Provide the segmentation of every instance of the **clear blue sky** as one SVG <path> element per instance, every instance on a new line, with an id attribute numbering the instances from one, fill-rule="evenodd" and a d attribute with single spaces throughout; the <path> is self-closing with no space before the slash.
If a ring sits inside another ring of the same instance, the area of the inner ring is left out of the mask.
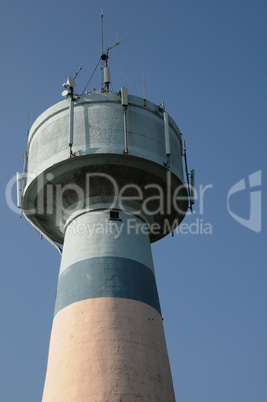
<path id="1" fill-rule="evenodd" d="M 187 227 L 173 237 L 169 236 L 152 246 L 165 330 L 177 402 L 263 402 L 267 400 L 266 367 L 266 275 L 266 194 L 262 191 L 266 175 L 267 121 L 266 117 L 267 61 L 266 47 L 267 31 L 267 3 L 263 0 L 240 0 L 90 1 L 48 0 L 44 2 L 11 0 L 2 4 L 0 17 L 1 127 L 1 201 L 2 205 L 1 228 L 0 314 L 1 320 L 0 343 L 0 400 L 4 402 L 35 402 L 41 400 L 60 259 L 59 253 L 44 240 L 40 240 L 38 234 L 24 219 L 20 219 L 6 204 L 5 191 L 7 184 L 17 171 L 22 171 L 26 140 L 28 109 L 30 113 L 30 124 L 48 107 L 61 100 L 62 83 L 82 65 L 83 69 L 76 80 L 78 92 L 82 92 L 99 58 L 101 50 L 100 29 L 100 11 L 104 7 L 104 33 L 106 46 L 129 36 L 130 40 L 110 52 L 112 90 L 117 91 L 124 85 L 131 94 L 142 96 L 142 58 L 145 62 L 146 98 L 157 104 L 165 102 L 166 108 L 178 125 L 187 143 L 189 168 L 196 168 L 196 188 L 210 186 L 195 207 L 195 214 L 186 217 Z M 227 196 L 230 189 L 243 178 L 247 189 L 234 193 L 229 200 L 231 212 L 248 221 L 251 212 L 255 218 L 251 225 L 262 222 L 260 233 L 244 226 L 231 216 L 227 208 Z M 261 171 L 262 185 L 251 189 L 259 192 L 250 204 L 249 175 Z M 87 90 L 100 89 L 100 73 L 98 69 Z M 212 228 L 212 234 L 201 233 L 197 225 Z M 262 209 L 257 200 L 262 196 Z"/>

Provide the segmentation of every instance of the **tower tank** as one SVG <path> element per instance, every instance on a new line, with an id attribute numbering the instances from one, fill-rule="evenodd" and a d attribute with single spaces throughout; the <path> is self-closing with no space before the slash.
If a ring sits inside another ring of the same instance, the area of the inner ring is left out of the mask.
<path id="1" fill-rule="evenodd" d="M 73 81 L 69 80 L 67 98 L 51 107 L 38 117 L 31 128 L 28 139 L 27 155 L 28 159 L 27 180 L 23 190 L 23 210 L 26 217 L 36 229 L 60 249 L 58 244 L 63 245 L 43 396 L 43 402 L 60 401 L 171 401 L 175 399 L 163 327 L 150 244 L 169 234 L 183 220 L 188 208 L 188 194 L 183 175 L 181 134 L 177 125 L 164 109 L 146 100 L 128 94 L 125 87 L 119 93 L 97 92 L 77 96 L 73 95 Z"/>

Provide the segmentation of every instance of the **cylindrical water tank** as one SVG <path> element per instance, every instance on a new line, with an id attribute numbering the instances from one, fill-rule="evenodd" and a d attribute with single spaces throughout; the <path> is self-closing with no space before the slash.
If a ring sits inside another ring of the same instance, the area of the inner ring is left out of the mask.
<path id="1" fill-rule="evenodd" d="M 30 131 L 28 147 L 29 152 L 27 185 L 24 192 L 23 207 L 26 215 L 37 227 L 54 241 L 62 243 L 64 236 L 64 225 L 71 214 L 82 209 L 96 209 L 101 202 L 101 208 L 120 209 L 124 208 L 142 213 L 150 226 L 160 225 L 160 229 L 150 233 L 150 240 L 155 241 L 166 235 L 181 222 L 187 210 L 187 192 L 184 185 L 182 161 L 182 144 L 180 131 L 172 118 L 168 115 L 168 156 L 165 147 L 166 124 L 162 109 L 150 102 L 132 95 L 128 95 L 128 107 L 126 113 L 121 102 L 120 93 L 95 93 L 79 96 L 73 101 L 74 116 L 73 120 L 73 142 L 72 147 L 73 157 L 70 158 L 69 143 L 69 100 L 64 100 L 47 109 L 34 123 Z M 127 130 L 128 154 L 124 155 L 125 129 L 125 122 L 127 122 Z M 123 203 L 113 202 L 116 191 L 123 196 Z M 88 185 L 88 179 L 92 185 Z"/>

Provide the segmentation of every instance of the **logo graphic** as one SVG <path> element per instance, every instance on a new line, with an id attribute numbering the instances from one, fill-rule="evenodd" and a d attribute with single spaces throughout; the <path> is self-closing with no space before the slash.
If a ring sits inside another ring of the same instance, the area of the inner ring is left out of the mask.
<path id="1" fill-rule="evenodd" d="M 245 179 L 242 179 L 233 186 L 231 188 L 228 193 L 227 198 L 227 206 L 229 214 L 239 223 L 244 226 L 251 230 L 259 233 L 261 230 L 261 190 L 251 190 L 250 193 L 250 214 L 248 219 L 239 216 L 231 211 L 229 204 L 230 197 L 238 192 L 243 191 L 246 189 Z M 261 185 L 261 170 L 249 175 L 249 185 L 250 189 L 252 189 Z"/>

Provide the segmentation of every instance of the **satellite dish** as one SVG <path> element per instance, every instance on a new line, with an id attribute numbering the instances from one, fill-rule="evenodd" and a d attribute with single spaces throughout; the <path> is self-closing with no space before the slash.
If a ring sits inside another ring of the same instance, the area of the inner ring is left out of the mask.
<path id="1" fill-rule="evenodd" d="M 66 98 L 67 98 L 69 94 L 68 90 L 64 90 L 61 95 Z"/>
<path id="2" fill-rule="evenodd" d="M 67 85 L 74 88 L 76 86 L 75 82 L 73 78 L 69 76 L 67 79 Z"/>

